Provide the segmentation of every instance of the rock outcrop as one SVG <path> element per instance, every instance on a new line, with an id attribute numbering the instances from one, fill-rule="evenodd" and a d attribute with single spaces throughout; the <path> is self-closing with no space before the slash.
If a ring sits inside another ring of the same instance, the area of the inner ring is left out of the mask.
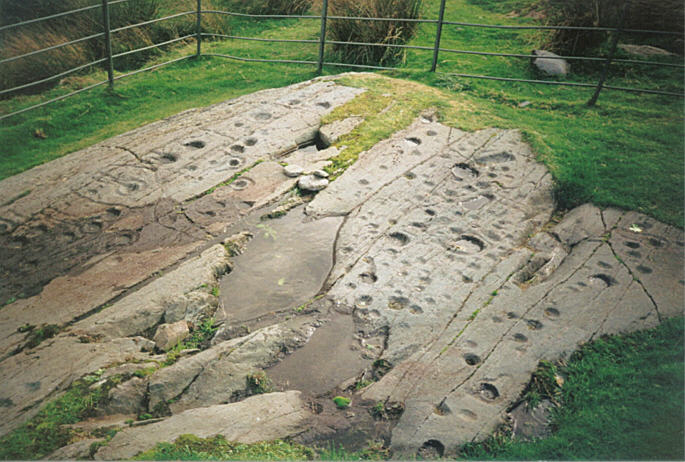
<path id="1" fill-rule="evenodd" d="M 423 113 L 406 128 L 359 154 L 358 160 L 330 183 L 324 168 L 339 148 L 318 149 L 363 126 L 360 120 L 345 118 L 317 134 L 323 117 L 363 92 L 323 78 L 282 89 L 269 90 L 160 121 L 1 182 L 0 191 L 30 191 L 0 206 L 0 265 L 9 278 L 0 282 L 3 300 L 23 290 L 31 295 L 0 310 L 1 435 L 13 430 L 81 377 L 95 373 L 104 381 L 116 379 L 90 428 L 114 414 L 153 414 L 157 421 L 130 425 L 97 451 L 97 459 L 124 459 L 188 432 L 243 442 L 289 437 L 304 442 L 381 428 L 396 457 L 454 454 L 464 442 L 485 438 L 499 425 L 530 379 L 539 361 L 561 359 L 597 336 L 653 327 L 666 317 L 683 315 L 683 231 L 637 213 L 584 205 L 553 221 L 552 177 L 516 130 L 487 129 L 470 133 L 441 124 L 432 112 Z M 91 446 L 75 443 L 52 456 L 81 457 Z M 160 355 L 192 333 L 193 348 Z M 330 399 L 340 393 L 351 399 L 351 408 L 338 411 Z M 380 405 L 385 419 L 381 426 L 366 412 Z M 303 185 L 303 179 L 326 182 L 326 189 Z M 180 328 L 172 335 L 161 335 L 170 325 Z"/>

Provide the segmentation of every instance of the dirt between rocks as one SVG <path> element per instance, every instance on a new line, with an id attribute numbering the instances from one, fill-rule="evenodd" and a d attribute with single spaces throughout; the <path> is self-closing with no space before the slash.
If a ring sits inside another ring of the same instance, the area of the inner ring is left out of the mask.
<path id="1" fill-rule="evenodd" d="M 109 401 L 87 425 L 105 425 L 124 410 L 134 417 L 148 412 L 160 420 L 125 428 L 95 454 L 96 459 L 122 459 L 188 432 L 207 437 L 217 433 L 241 442 L 290 437 L 304 443 L 341 443 L 350 449 L 363 447 L 368 440 L 381 440 L 398 457 L 429 457 L 454 454 L 462 443 L 486 437 L 499 425 L 528 382 L 539 361 L 560 359 L 598 335 L 644 329 L 683 312 L 683 232 L 641 214 L 583 205 L 553 224 L 552 178 L 517 132 L 492 129 L 469 133 L 443 125 L 427 112 L 408 127 L 368 150 L 336 180 L 315 195 L 296 193 L 297 178 L 285 175 L 283 164 L 298 165 L 307 173 L 324 167 L 338 149 L 312 145 L 324 130 L 328 137 L 359 128 L 359 121 L 322 128 L 320 118 L 364 92 L 323 78 L 281 89 L 268 90 L 159 121 L 0 182 L 3 197 L 13 198 L 0 205 L 0 302 L 20 298 L 0 309 L 0 401 L 3 411 L 0 434 L 9 433 L 77 379 L 99 370 L 103 377 L 119 374 L 130 379 L 110 390 Z M 195 331 L 212 318 L 219 329 L 197 349 L 185 351 L 170 365 L 151 342 L 158 325 L 186 320 Z M 50 338 L 36 342 L 35 334 L 45 325 L 57 325 Z M 338 395 L 352 400 L 343 410 L 332 401 Z"/>

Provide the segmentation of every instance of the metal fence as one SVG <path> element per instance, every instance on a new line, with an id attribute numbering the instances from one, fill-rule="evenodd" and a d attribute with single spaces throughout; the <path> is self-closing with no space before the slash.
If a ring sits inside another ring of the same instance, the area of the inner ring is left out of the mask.
<path id="1" fill-rule="evenodd" d="M 502 25 L 480 24 L 445 20 L 446 0 L 441 0 L 438 19 L 349 17 L 328 15 L 328 0 L 323 0 L 321 15 L 262 15 L 203 9 L 202 0 L 198 0 L 195 9 L 113 29 L 110 26 L 110 6 L 134 0 L 101 0 L 102 3 L 8 25 L 0 26 L 0 33 L 40 22 L 47 21 L 92 10 L 101 9 L 102 32 L 15 56 L 0 59 L 0 67 L 14 61 L 94 39 L 104 39 L 104 57 L 45 78 L 0 91 L 1 96 L 50 82 L 93 66 L 103 64 L 107 72 L 107 79 L 49 100 L 0 116 L 1 120 L 62 100 L 103 85 L 113 88 L 116 80 L 152 70 L 190 58 L 202 56 L 226 58 L 239 61 L 314 65 L 320 74 L 325 66 L 330 66 L 379 70 L 410 70 L 403 68 L 334 62 L 326 60 L 325 51 L 327 45 L 373 46 L 429 51 L 433 53 L 430 71 L 436 72 L 440 53 L 475 55 L 497 57 L 536 59 L 536 55 L 441 48 L 443 26 L 452 26 L 487 29 L 520 30 L 563 30 L 612 33 L 609 52 L 605 57 L 574 56 L 545 57 L 545 59 L 561 59 L 569 61 L 591 61 L 604 63 L 598 83 L 526 79 L 497 76 L 447 72 L 440 74 L 466 78 L 548 85 L 594 88 L 595 92 L 588 102 L 590 106 L 594 105 L 603 89 L 628 92 L 671 96 L 683 98 L 685 94 L 661 90 L 605 85 L 609 70 L 615 64 L 685 68 L 683 64 L 631 59 L 619 59 L 615 57 L 619 39 L 626 34 L 646 34 L 683 37 L 684 33 L 654 30 L 640 30 L 623 28 L 526 25 Z M 433 46 L 422 46 L 328 40 L 326 33 L 328 22 L 334 20 L 377 21 L 389 21 L 404 23 L 436 24 L 436 34 Z M 303 19 L 320 21 L 320 34 L 318 40 L 269 39 L 202 32 L 202 17 L 209 14 L 224 15 L 264 20 L 273 19 Z M 259 58 L 252 58 L 216 53 L 202 53 L 203 38 L 212 38 L 280 43 L 318 44 L 318 57 L 317 61 Z M 129 51 L 112 54 L 112 35 L 122 31 L 189 15 L 196 16 L 195 33 Z M 114 59 L 169 45 L 189 39 L 196 40 L 196 53 L 119 75 L 114 74 Z"/>

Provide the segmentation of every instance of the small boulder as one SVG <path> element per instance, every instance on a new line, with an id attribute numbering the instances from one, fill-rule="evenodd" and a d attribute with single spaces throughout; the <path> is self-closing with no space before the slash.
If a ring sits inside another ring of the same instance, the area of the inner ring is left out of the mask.
<path id="1" fill-rule="evenodd" d="M 316 191 L 320 191 L 324 189 L 328 186 L 329 182 L 326 178 L 319 178 L 319 177 L 312 175 L 301 176 L 298 182 L 298 187 L 303 190 L 315 192 Z"/>
<path id="2" fill-rule="evenodd" d="M 118 414 L 136 414 L 145 409 L 145 396 L 147 389 L 147 380 L 142 378 L 134 377 L 127 381 L 110 390 L 108 394 L 108 403 L 104 410 L 107 415 Z"/>
<path id="3" fill-rule="evenodd" d="M 566 76 L 570 71 L 570 66 L 566 60 L 560 58 L 560 56 L 551 52 L 544 50 L 533 50 L 532 54 L 539 57 L 532 60 L 532 63 L 537 69 L 547 75 L 554 76 Z"/>
<path id="4" fill-rule="evenodd" d="M 156 345 L 159 350 L 166 351 L 173 347 L 186 338 L 189 334 L 189 330 L 188 323 L 184 320 L 182 320 L 171 324 L 161 324 L 157 329 L 153 339 Z"/>
<path id="5" fill-rule="evenodd" d="M 298 177 L 303 174 L 304 170 L 301 166 L 292 164 L 291 164 L 284 167 L 284 174 L 289 177 L 294 178 Z"/>
<path id="6" fill-rule="evenodd" d="M 326 171 L 322 170 L 314 170 L 311 174 L 319 178 L 328 178 L 329 176 L 329 175 Z"/>
<path id="7" fill-rule="evenodd" d="M 618 47 L 624 51 L 631 54 L 643 57 L 664 56 L 675 56 L 675 54 L 661 48 L 656 47 L 648 45 L 619 44 Z"/>

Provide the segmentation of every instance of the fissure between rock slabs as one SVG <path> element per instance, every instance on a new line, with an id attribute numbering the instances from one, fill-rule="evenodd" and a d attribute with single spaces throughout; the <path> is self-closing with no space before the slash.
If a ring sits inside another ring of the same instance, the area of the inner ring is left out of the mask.
<path id="1" fill-rule="evenodd" d="M 582 206 L 555 224 L 548 224 L 554 208 L 551 177 L 516 131 L 485 130 L 469 134 L 424 117 L 367 151 L 327 188 L 306 199 L 292 193 L 298 178 L 285 175 L 281 161 L 314 172 L 336 153 L 311 147 L 274 157 L 322 134 L 334 138 L 360 124 L 356 119 L 319 131 L 321 116 L 360 93 L 325 80 L 239 99 L 142 129 L 0 185 L 22 190 L 32 181 L 31 193 L 2 207 L 18 226 L 3 235 L 32 230 L 31 220 L 45 221 L 48 230 L 87 227 L 94 216 L 106 217 L 88 242 L 99 249 L 86 257 L 73 247 L 78 270 L 51 280 L 40 293 L 0 309 L 4 335 L 0 345 L 5 353 L 23 345 L 22 326 L 52 324 L 67 327 L 47 341 L 1 360 L 0 373 L 6 379 L 0 398 L 7 405 L 2 434 L 29 418 L 52 396 L 73 381 L 99 369 L 132 378 L 112 388 L 99 413 L 135 417 L 162 416 L 162 421 L 125 428 L 94 455 L 99 458 L 125 458 L 193 429 L 200 436 L 222 435 L 245 442 L 290 437 L 305 443 L 337 441 L 352 448 L 380 438 L 399 456 L 453 455 L 461 443 L 488 436 L 525 387 L 540 360 L 562 357 L 593 336 L 654 326 L 662 318 L 682 314 L 682 232 L 635 213 Z M 157 163 L 149 177 L 134 179 L 120 157 L 122 148 L 131 151 L 131 163 Z M 93 152 L 98 154 L 94 167 L 109 169 L 106 176 L 79 177 L 80 168 Z M 117 246 L 115 237 L 129 231 L 132 240 Z M 247 165 L 254 166 L 237 177 L 229 176 Z M 284 101 L 266 109 L 265 101 Z M 153 350 L 173 348 L 166 356 Z M 68 176 L 74 189 L 61 185 Z M 64 265 L 44 281 L 68 269 Z M 41 191 L 52 186 L 54 198 Z M 236 155 L 245 163 L 230 165 Z"/>

